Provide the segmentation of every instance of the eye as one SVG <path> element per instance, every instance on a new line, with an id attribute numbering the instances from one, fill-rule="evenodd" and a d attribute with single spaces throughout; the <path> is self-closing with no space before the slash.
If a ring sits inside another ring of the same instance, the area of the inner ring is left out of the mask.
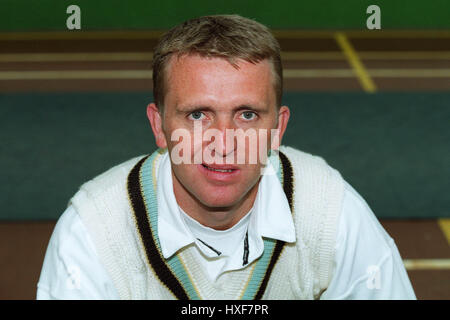
<path id="1" fill-rule="evenodd" d="M 189 114 L 189 118 L 192 120 L 202 120 L 204 116 L 204 114 L 200 111 L 194 111 Z"/>
<path id="2" fill-rule="evenodd" d="M 242 113 L 242 117 L 246 120 L 252 120 L 256 117 L 256 113 L 252 111 L 245 111 Z"/>

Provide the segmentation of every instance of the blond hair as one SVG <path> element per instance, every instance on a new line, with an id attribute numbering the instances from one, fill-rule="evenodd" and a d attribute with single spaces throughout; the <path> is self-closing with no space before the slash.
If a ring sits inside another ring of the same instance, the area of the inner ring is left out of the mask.
<path id="1" fill-rule="evenodd" d="M 273 78 L 277 107 L 281 106 L 282 88 L 282 69 L 279 44 L 267 27 L 253 20 L 236 15 L 216 15 L 212 16 L 205 16 L 189 20 L 173 28 L 162 36 L 154 51 L 153 62 L 153 88 L 154 100 L 159 109 L 163 108 L 165 95 L 167 88 L 165 70 L 172 55 L 180 56 L 184 55 L 195 54 L 206 57 L 218 57 L 226 59 L 229 63 L 238 69 L 237 60 L 241 59 L 253 63 L 257 63 L 268 58 L 273 68 Z"/>

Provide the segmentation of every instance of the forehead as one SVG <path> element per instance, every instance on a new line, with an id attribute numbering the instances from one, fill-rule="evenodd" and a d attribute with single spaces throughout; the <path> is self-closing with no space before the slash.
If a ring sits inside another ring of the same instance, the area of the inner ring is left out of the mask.
<path id="1" fill-rule="evenodd" d="M 176 56 L 171 57 L 166 70 L 167 79 L 166 88 L 165 106 L 167 107 L 188 104 L 202 104 L 228 106 L 243 104 L 271 105 L 275 103 L 275 92 L 273 82 L 273 68 L 271 63 L 267 59 L 254 64 L 243 60 L 236 60 L 237 67 L 232 65 L 229 61 L 223 58 L 212 57 L 214 58 L 202 57 L 198 55 L 185 55 L 180 57 Z"/>

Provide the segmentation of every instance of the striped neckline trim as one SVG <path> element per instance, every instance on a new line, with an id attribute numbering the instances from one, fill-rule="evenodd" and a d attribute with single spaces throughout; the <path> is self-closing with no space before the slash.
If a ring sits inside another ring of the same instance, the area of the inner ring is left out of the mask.
<path id="1" fill-rule="evenodd" d="M 196 300 L 201 299 L 199 292 L 191 278 L 186 266 L 177 253 L 166 260 L 163 256 L 158 233 L 158 213 L 156 191 L 156 163 L 162 155 L 161 149 L 140 160 L 129 173 L 127 184 L 129 198 L 140 237 L 144 246 L 148 264 L 155 273 L 160 282 L 178 299 L 183 300 L 191 299 Z M 285 242 L 264 237 L 264 251 L 262 256 L 256 261 L 245 287 L 239 295 L 240 299 L 261 299 L 267 286 L 272 271 L 283 249 Z M 277 174 L 283 185 L 283 189 L 286 194 L 292 212 L 293 173 L 291 163 L 285 155 L 279 152 L 279 157 L 281 161 Z"/>

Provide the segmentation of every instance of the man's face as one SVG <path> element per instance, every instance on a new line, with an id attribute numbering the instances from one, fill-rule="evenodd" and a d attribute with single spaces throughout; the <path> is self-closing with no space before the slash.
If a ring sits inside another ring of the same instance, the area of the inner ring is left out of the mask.
<path id="1" fill-rule="evenodd" d="M 250 152 L 255 152 L 255 145 L 257 152 L 265 145 L 270 147 L 271 129 L 280 129 L 280 140 L 290 115 L 287 107 L 276 108 L 276 98 L 273 82 L 272 68 L 269 62 L 265 60 L 255 64 L 240 60 L 237 69 L 223 58 L 205 58 L 195 55 L 187 55 L 180 57 L 172 57 L 166 72 L 167 91 L 165 98 L 164 112 L 155 114 L 156 106 L 151 104 L 148 110 L 149 118 L 153 117 L 160 118 L 151 122 L 158 146 L 168 148 L 172 163 L 174 191 L 177 198 L 194 200 L 209 208 L 228 208 L 238 205 L 251 191 L 256 189 L 261 173 L 262 164 L 258 155 L 258 161 L 250 163 Z M 244 145 L 238 145 L 236 139 L 229 139 L 229 129 L 260 132 L 267 131 L 267 136 L 257 140 L 246 137 Z M 204 136 L 208 131 L 213 134 L 222 133 L 221 141 L 222 145 L 210 137 L 206 141 L 194 139 L 194 129 L 200 127 Z M 189 163 L 175 164 L 174 157 L 180 157 L 179 143 L 184 143 L 183 147 L 189 146 L 189 158 Z M 172 141 L 172 134 L 181 130 L 190 134 L 191 139 L 185 139 Z M 237 163 L 237 153 L 245 155 L 245 163 Z M 204 156 L 211 155 L 213 160 Z"/>

